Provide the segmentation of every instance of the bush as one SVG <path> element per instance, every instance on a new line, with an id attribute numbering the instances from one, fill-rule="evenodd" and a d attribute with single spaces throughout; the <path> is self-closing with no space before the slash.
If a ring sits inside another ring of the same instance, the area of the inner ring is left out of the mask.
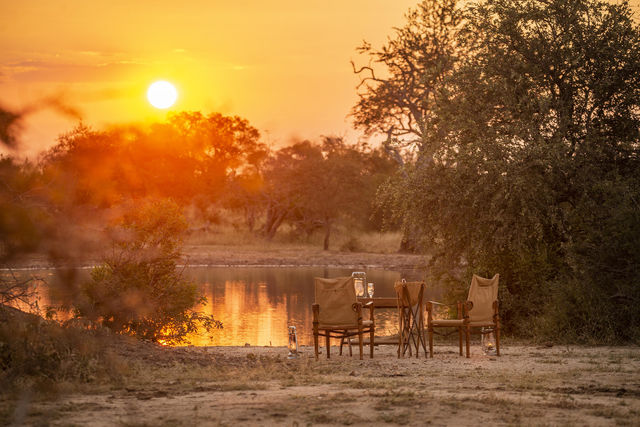
<path id="1" fill-rule="evenodd" d="M 362 244 L 358 238 L 352 236 L 348 238 L 348 240 L 343 243 L 340 248 L 341 251 L 356 252 L 361 252 L 363 249 Z"/>
<path id="2" fill-rule="evenodd" d="M 223 325 L 211 316 L 193 310 L 194 305 L 206 303 L 206 299 L 198 293 L 196 285 L 185 279 L 177 267 L 183 237 L 188 227 L 177 205 L 170 201 L 152 201 L 134 207 L 113 230 L 115 238 L 113 254 L 91 272 L 91 280 L 81 286 L 80 296 L 73 302 L 77 315 L 98 322 L 116 332 L 131 335 L 142 339 L 169 344 L 185 343 L 187 335 L 201 329 L 209 331 L 214 328 L 219 328 Z"/>
<path id="3" fill-rule="evenodd" d="M 100 332 L 71 326 L 63 327 L 56 322 L 6 306 L 0 306 L 0 385 L 2 390 L 9 391 L 12 385 L 27 386 L 29 382 L 46 382 L 51 384 L 62 381 L 91 382 L 102 377 L 116 378 L 120 376 L 120 369 L 116 359 L 107 354 Z"/>

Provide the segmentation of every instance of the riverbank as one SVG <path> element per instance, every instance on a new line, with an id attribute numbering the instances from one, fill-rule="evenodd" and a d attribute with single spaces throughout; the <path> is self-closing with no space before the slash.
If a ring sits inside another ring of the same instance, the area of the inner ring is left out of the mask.
<path id="1" fill-rule="evenodd" d="M 10 398 L 5 396 L 0 403 L 0 411 L 6 422 L 18 425 L 212 425 L 373 425 L 386 424 L 409 425 L 638 425 L 640 421 L 640 349 L 636 347 L 539 347 L 518 344 L 504 345 L 502 357 L 483 356 L 476 342 L 470 359 L 458 356 L 456 346 L 436 345 L 434 358 L 397 358 L 393 346 L 376 347 L 374 359 L 338 356 L 334 348 L 331 360 L 313 358 L 313 348 L 303 347 L 300 359 L 287 361 L 284 347 L 212 347 L 173 349 L 142 346 L 126 357 L 126 374 L 121 383 L 86 384 L 75 390 L 38 396 L 26 392 Z"/>
<path id="2" fill-rule="evenodd" d="M 406 269 L 421 269 L 426 265 L 426 257 L 422 255 L 395 253 L 355 252 L 331 250 L 325 251 L 318 247 L 309 245 L 283 244 L 241 245 L 188 244 L 184 246 L 182 264 L 193 266 L 234 267 L 257 266 L 261 267 L 312 267 L 319 266 L 353 268 L 377 268 L 401 270 Z M 29 268 L 38 269 L 51 268 L 55 266 L 46 255 L 32 254 L 16 260 L 11 264 L 15 268 Z M 71 260 L 60 261 L 61 265 L 79 267 L 88 267 L 98 264 L 102 258 L 100 253 L 94 251 L 76 257 Z"/>

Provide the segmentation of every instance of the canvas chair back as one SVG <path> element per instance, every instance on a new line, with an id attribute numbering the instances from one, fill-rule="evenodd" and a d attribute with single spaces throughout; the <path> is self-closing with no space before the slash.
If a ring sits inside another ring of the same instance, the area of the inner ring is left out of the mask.
<path id="1" fill-rule="evenodd" d="M 473 303 L 473 307 L 469 312 L 469 320 L 472 322 L 479 322 L 492 321 L 494 313 L 493 302 L 497 300 L 498 295 L 499 273 L 490 279 L 483 278 L 474 274 L 472 278 L 470 290 L 469 291 L 468 300 Z"/>
<path id="2" fill-rule="evenodd" d="M 420 299 L 422 295 L 420 291 L 423 290 L 424 286 L 425 286 L 424 282 L 401 282 L 399 281 L 394 284 L 394 288 L 398 297 L 402 300 L 403 305 L 411 307 L 416 305 L 420 303 Z M 403 290 L 403 286 L 406 287 L 406 294 Z"/>
<path id="3" fill-rule="evenodd" d="M 315 303 L 319 305 L 319 315 L 318 319 L 320 327 L 347 328 L 352 328 L 357 327 L 357 315 L 351 307 L 357 300 L 354 285 L 354 281 L 353 277 L 326 278 L 315 278 Z"/>

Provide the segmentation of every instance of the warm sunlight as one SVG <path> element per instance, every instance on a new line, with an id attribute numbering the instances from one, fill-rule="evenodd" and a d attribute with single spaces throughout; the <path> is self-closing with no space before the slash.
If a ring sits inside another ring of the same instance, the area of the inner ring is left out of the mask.
<path id="1" fill-rule="evenodd" d="M 147 97 L 151 105 L 159 109 L 165 109 L 171 107 L 177 99 L 178 95 L 177 91 L 174 85 L 166 81 L 156 81 L 150 85 L 147 91 Z"/>

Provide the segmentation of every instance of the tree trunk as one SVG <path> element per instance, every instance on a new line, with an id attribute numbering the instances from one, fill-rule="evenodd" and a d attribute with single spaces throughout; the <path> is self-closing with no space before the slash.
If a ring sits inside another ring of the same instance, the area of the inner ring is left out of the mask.
<path id="1" fill-rule="evenodd" d="M 323 250 L 328 250 L 329 248 L 329 242 L 331 230 L 331 222 L 327 220 L 324 225 L 325 230 L 324 245 Z"/>
<path id="2" fill-rule="evenodd" d="M 252 207 L 245 207 L 245 222 L 250 233 L 254 231 L 256 214 L 255 216 L 255 209 Z"/>
<path id="3" fill-rule="evenodd" d="M 265 223 L 263 227 L 263 234 L 268 240 L 272 240 L 277 230 L 284 220 L 287 214 L 287 211 L 272 205 L 268 208 Z"/>

